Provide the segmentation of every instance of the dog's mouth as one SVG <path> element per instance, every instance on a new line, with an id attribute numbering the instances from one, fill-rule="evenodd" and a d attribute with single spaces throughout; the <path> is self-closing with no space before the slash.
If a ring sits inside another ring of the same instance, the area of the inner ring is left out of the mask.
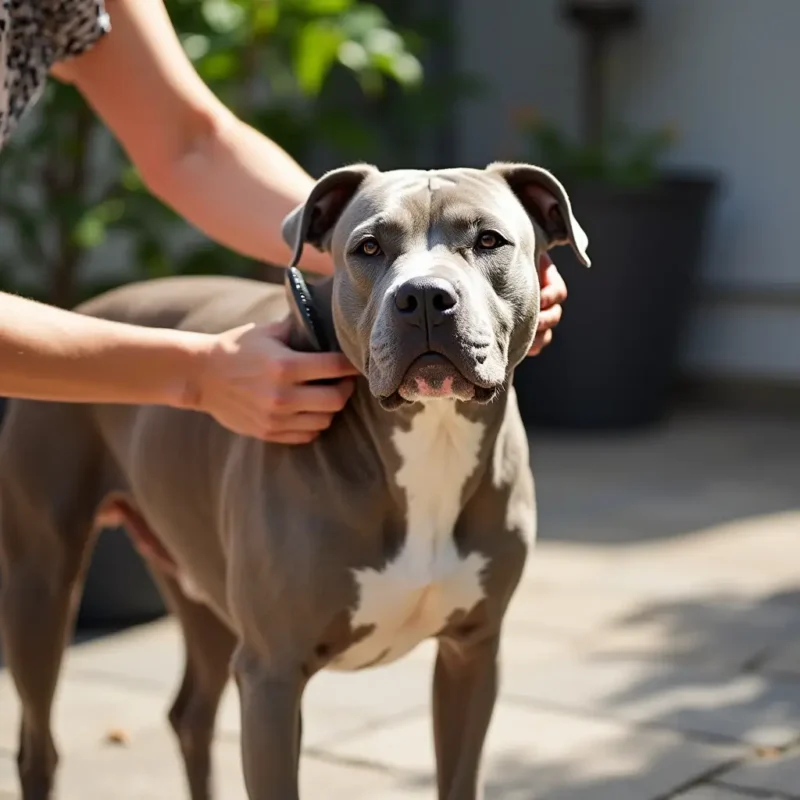
<path id="1" fill-rule="evenodd" d="M 493 399 L 497 392 L 497 388 L 481 386 L 467 379 L 459 369 L 446 357 L 438 353 L 426 352 L 414 360 L 404 374 L 397 389 L 390 395 L 379 398 L 382 407 L 387 410 L 394 410 L 404 405 L 430 399 L 444 398 L 485 403 Z"/>

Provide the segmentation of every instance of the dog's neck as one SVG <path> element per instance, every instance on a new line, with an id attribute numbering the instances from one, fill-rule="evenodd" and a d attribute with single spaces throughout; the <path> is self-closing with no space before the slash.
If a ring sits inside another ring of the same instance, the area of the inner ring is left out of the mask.
<path id="1" fill-rule="evenodd" d="M 489 405 L 480 405 L 447 399 L 437 399 L 409 404 L 388 412 L 370 391 L 367 378 L 360 375 L 356 380 L 356 388 L 348 404 L 356 411 L 361 423 L 365 425 L 377 451 L 388 468 L 397 460 L 397 445 L 394 434 L 399 431 L 410 431 L 422 423 L 428 436 L 458 437 L 470 423 L 479 424 L 485 435 L 495 437 L 504 416 L 508 397 L 507 391 L 502 393 Z M 332 304 L 333 278 L 329 277 L 312 281 L 309 285 L 318 317 L 328 340 L 336 351 L 340 350 L 333 321 Z M 293 320 L 289 345 L 298 350 L 309 350 L 309 344 L 299 325 Z"/>

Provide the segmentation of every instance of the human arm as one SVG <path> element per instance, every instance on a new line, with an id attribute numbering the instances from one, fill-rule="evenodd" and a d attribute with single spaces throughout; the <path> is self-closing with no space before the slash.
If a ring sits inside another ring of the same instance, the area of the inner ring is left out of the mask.
<path id="1" fill-rule="evenodd" d="M 280 235 L 282 220 L 289 211 L 305 200 L 315 181 L 280 147 L 235 117 L 204 84 L 184 53 L 161 0 L 106 0 L 113 30 L 86 54 L 55 67 L 56 77 L 73 82 L 114 132 L 155 194 L 216 241 L 248 256 L 280 265 L 289 253 Z M 530 355 L 535 355 L 550 342 L 566 296 L 566 285 L 547 255 L 540 266 L 541 312 L 538 333 Z M 333 270 L 329 255 L 307 247 L 300 266 L 323 275 Z"/>
<path id="2" fill-rule="evenodd" d="M 150 191 L 218 243 L 254 259 L 282 265 L 290 254 L 280 235 L 283 218 L 307 197 L 314 181 L 281 147 L 234 116 L 202 81 L 185 54 L 161 0 L 106 0 L 112 30 L 93 47 L 79 57 L 59 63 L 52 71 L 57 78 L 72 83 L 107 124 L 140 172 Z M 329 256 L 308 247 L 300 266 L 321 274 L 329 274 L 332 267 Z"/>
<path id="3" fill-rule="evenodd" d="M 245 326 L 217 335 L 127 325 L 67 311 L 0 292 L 0 395 L 50 401 L 157 404 L 207 412 L 235 432 L 287 443 L 308 442 L 344 404 L 353 388 L 348 381 L 334 386 L 297 386 L 311 377 L 342 377 L 356 372 L 340 354 L 295 354 L 286 347 L 287 331 L 281 326 Z"/>
<path id="4" fill-rule="evenodd" d="M 113 29 L 90 50 L 52 68 L 57 78 L 75 85 L 110 128 L 139 169 L 150 190 L 212 238 L 252 258 L 281 263 L 289 253 L 280 235 L 283 217 L 306 197 L 314 181 L 281 148 L 234 117 L 202 82 L 184 54 L 161 0 L 106 0 Z M 216 337 L 122 326 L 30 304 L 20 299 L 2 295 L 0 306 L 16 309 L 17 322 L 0 327 L 0 365 L 10 364 L 0 380 L 0 393 L 59 400 L 167 404 L 207 411 L 235 431 L 283 442 L 305 442 L 327 426 L 353 390 L 350 381 L 327 387 L 302 385 L 312 379 L 348 377 L 356 372 L 340 354 L 306 354 L 289 351 L 286 326 L 245 327 Z M 300 266 L 323 274 L 331 271 L 329 257 L 309 248 Z"/>

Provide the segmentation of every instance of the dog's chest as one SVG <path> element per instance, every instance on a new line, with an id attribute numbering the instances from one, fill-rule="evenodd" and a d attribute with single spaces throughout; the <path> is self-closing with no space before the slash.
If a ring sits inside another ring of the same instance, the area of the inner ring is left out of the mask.
<path id="1" fill-rule="evenodd" d="M 484 425 L 459 415 L 450 401 L 433 401 L 414 417 L 409 430 L 395 432 L 393 442 L 402 462 L 395 479 L 405 494 L 407 510 L 405 540 L 398 554 L 381 569 L 357 569 L 358 600 L 350 621 L 353 630 L 367 625 L 372 631 L 329 665 L 332 669 L 349 670 L 394 661 L 442 629 L 455 611 L 469 612 L 483 597 L 482 572 L 488 559 L 480 553 L 459 554 L 453 539 L 453 530 L 461 510 L 463 489 L 478 464 Z"/>

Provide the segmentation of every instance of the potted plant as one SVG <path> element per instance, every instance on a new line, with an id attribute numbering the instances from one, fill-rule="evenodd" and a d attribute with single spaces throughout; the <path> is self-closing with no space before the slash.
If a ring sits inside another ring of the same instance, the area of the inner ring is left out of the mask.
<path id="1" fill-rule="evenodd" d="M 585 48 L 583 106 L 584 129 L 582 138 L 575 142 L 550 122 L 533 113 L 517 114 L 517 124 L 528 146 L 527 158 L 551 169 L 568 189 L 576 217 L 588 235 L 593 267 L 588 273 L 565 247 L 553 255 L 569 286 L 569 302 L 552 343 L 540 356 L 528 360 L 517 370 L 515 383 L 525 424 L 579 429 L 632 427 L 656 422 L 665 414 L 676 375 L 680 350 L 701 261 L 717 180 L 715 175 L 665 170 L 660 162 L 678 135 L 670 126 L 638 134 L 609 123 L 605 104 L 604 51 L 611 31 L 635 25 L 638 20 L 638 5 L 630 0 L 586 0 L 566 4 L 568 17 L 583 28 Z"/>

